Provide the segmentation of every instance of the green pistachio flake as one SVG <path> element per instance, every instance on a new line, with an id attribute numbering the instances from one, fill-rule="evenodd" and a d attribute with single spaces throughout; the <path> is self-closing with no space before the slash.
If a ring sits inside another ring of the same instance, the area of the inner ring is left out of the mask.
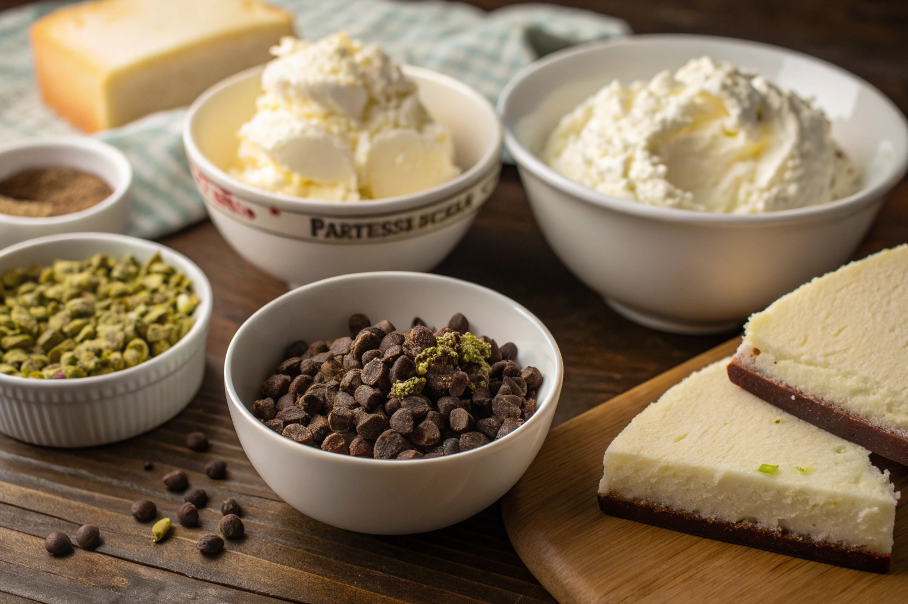
<path id="1" fill-rule="evenodd" d="M 762 463 L 758 469 L 758 473 L 759 472 L 771 475 L 775 473 L 778 468 L 778 465 L 763 464 Z"/>
<path id="2" fill-rule="evenodd" d="M 777 424 L 779 424 L 781 421 L 781 419 L 776 419 L 774 423 Z"/>
<path id="3" fill-rule="evenodd" d="M 806 467 L 796 466 L 797 470 L 802 473 L 806 473 L 810 472 L 815 469 L 812 467 Z"/>
<path id="4" fill-rule="evenodd" d="M 393 384 L 391 390 L 391 396 L 400 399 L 402 399 L 408 396 L 421 393 L 426 383 L 426 378 L 414 377 L 404 381 L 398 381 Z"/>

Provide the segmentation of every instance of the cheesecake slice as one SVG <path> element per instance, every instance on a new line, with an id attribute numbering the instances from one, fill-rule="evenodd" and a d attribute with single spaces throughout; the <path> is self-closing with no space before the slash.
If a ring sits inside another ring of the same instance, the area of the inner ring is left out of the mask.
<path id="1" fill-rule="evenodd" d="M 744 338 L 729 369 L 729 377 L 735 383 L 771 403 L 826 430 L 900 463 L 908 465 L 908 245 L 902 245 L 854 262 L 804 285 L 776 301 L 765 310 L 752 315 L 746 326 Z"/>
<path id="2" fill-rule="evenodd" d="M 599 489 L 600 508 L 608 514 L 706 537 L 861 570 L 884 572 L 889 570 L 897 497 L 888 475 L 871 464 L 868 451 L 782 411 L 732 384 L 726 376 L 727 358 L 689 376 L 640 413 L 610 444 L 604 455 L 604 472 Z"/>

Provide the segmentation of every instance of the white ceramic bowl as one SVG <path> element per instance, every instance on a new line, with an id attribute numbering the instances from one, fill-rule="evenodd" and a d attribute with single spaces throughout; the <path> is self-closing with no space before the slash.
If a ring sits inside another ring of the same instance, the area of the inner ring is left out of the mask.
<path id="1" fill-rule="evenodd" d="M 244 258 L 266 272 L 295 286 L 340 274 L 382 270 L 427 271 L 440 262 L 459 242 L 494 189 L 500 172 L 501 127 L 493 107 L 484 97 L 460 82 L 428 70 L 406 66 L 403 72 L 417 83 L 420 98 L 434 119 L 452 130 L 457 164 L 464 170 L 459 176 L 434 188 L 410 195 L 353 203 L 335 203 L 272 193 L 248 186 L 226 173 L 235 160 L 238 143 L 236 131 L 252 116 L 260 89 L 261 66 L 241 73 L 210 88 L 190 108 L 184 128 L 184 141 L 192 173 L 213 222 L 230 245 Z"/>
<path id="2" fill-rule="evenodd" d="M 225 364 L 225 384 L 230 414 L 246 455 L 266 483 L 287 503 L 312 518 L 343 529 L 376 534 L 404 534 L 428 531 L 448 526 L 474 515 L 501 497 L 522 475 L 544 442 L 557 405 L 563 378 L 562 358 L 556 343 L 544 325 L 522 306 L 494 291 L 462 281 L 430 274 L 395 272 L 376 272 L 330 278 L 292 291 L 263 307 L 242 325 L 229 346 Z M 506 437 L 478 449 L 442 458 L 403 461 L 367 459 L 331 453 L 286 439 L 263 425 L 248 411 L 260 391 L 262 381 L 274 371 L 286 346 L 296 339 L 332 340 L 348 333 L 347 320 L 355 312 L 363 312 L 374 321 L 388 319 L 401 330 L 409 327 L 414 316 L 421 316 L 429 325 L 444 326 L 455 312 L 464 312 L 474 333 L 486 334 L 502 343 L 512 340 L 518 347 L 518 363 L 537 367 L 545 378 L 538 394 L 537 412 L 528 422 Z"/>
<path id="3" fill-rule="evenodd" d="M 189 259 L 169 248 L 156 243 L 121 235 L 94 233 L 79 233 L 39 238 L 10 247 L 0 252 L 0 274 L 13 267 L 25 267 L 37 263 L 48 265 L 56 259 L 85 259 L 102 252 L 118 258 L 129 253 L 141 262 L 158 252 L 164 260 L 191 279 L 200 303 L 194 313 L 196 322 L 187 335 L 166 352 L 134 367 L 105 375 L 63 380 L 36 380 L 0 374 L 0 431 L 16 439 L 38 445 L 58 447 L 82 447 L 99 445 L 123 440 L 155 428 L 175 416 L 192 400 L 202 383 L 205 363 L 205 345 L 212 309 L 212 289 L 203 272 Z"/>
<path id="4" fill-rule="evenodd" d="M 740 328 L 743 319 L 809 279 L 837 267 L 847 260 L 867 231 L 889 189 L 903 176 L 908 162 L 908 128 L 904 117 L 888 98 L 864 81 L 826 62 L 788 50 L 751 42 L 702 36 L 656 35 L 627 37 L 556 53 L 529 66 L 513 78 L 500 97 L 499 110 L 504 123 L 507 148 L 516 160 L 531 206 L 545 237 L 564 263 L 618 312 L 642 324 L 662 330 L 683 333 L 710 333 Z M 676 70 L 690 59 L 706 55 L 764 75 L 773 83 L 814 99 L 832 121 L 832 135 L 861 169 L 865 184 L 857 194 L 828 204 L 761 215 L 725 215 L 649 206 L 599 193 L 566 178 L 543 163 L 536 155 L 561 117 L 600 88 L 616 79 L 625 82 L 651 78 L 663 69 Z"/>
<path id="5" fill-rule="evenodd" d="M 89 137 L 69 136 L 28 139 L 0 146 L 0 181 L 24 169 L 58 166 L 75 168 L 98 176 L 108 184 L 113 191 L 109 197 L 89 208 L 75 213 L 51 217 L 24 217 L 0 215 L 0 249 L 36 237 L 64 233 L 90 231 L 98 232 L 121 233 L 126 232 L 129 215 L 129 194 L 133 179 L 132 169 L 126 157 L 121 151 L 106 143 Z"/>

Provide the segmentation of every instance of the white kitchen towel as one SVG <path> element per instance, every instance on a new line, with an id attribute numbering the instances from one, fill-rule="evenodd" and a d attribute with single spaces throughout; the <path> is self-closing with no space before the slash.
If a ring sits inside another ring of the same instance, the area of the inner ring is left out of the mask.
<path id="1" fill-rule="evenodd" d="M 415 3 L 387 0 L 271 0 L 294 14 L 297 34 L 310 40 L 344 29 L 354 38 L 377 43 L 397 61 L 429 68 L 453 76 L 478 90 L 494 103 L 503 86 L 520 69 L 542 55 L 567 46 L 629 33 L 625 22 L 582 10 L 545 5 L 517 5 L 489 12 L 464 4 L 434 1 Z M 125 151 L 134 168 L 135 182 L 132 201 L 130 235 L 156 239 L 205 218 L 205 208 L 190 176 L 181 141 L 181 127 L 185 111 L 181 109 L 151 115 L 126 126 L 95 135 Z M 35 82 L 27 28 L 39 18 L 65 2 L 42 2 L 0 13 L 0 143 L 39 135 L 70 134 L 76 132 L 41 103 Z"/>

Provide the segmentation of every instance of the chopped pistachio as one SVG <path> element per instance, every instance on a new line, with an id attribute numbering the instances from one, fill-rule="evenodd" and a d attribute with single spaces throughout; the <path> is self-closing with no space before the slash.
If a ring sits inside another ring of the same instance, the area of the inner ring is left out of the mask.
<path id="1" fill-rule="evenodd" d="M 393 384 L 391 390 L 391 395 L 399 399 L 402 399 L 412 395 L 421 393 L 426 383 L 426 379 L 421 377 L 414 377 L 404 381 L 398 381 Z"/>
<path id="2" fill-rule="evenodd" d="M 757 471 L 759 472 L 771 475 L 775 473 L 778 468 L 778 465 L 765 464 L 761 464 Z"/>

